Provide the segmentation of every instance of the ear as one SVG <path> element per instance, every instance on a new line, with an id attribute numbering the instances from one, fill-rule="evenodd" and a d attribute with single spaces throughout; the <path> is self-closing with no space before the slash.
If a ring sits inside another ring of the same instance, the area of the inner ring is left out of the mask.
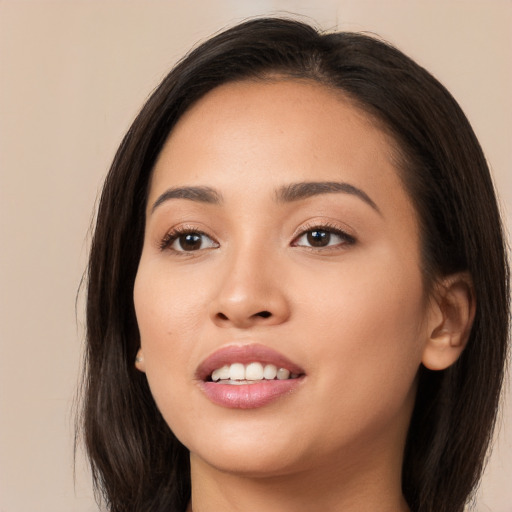
<path id="1" fill-rule="evenodd" d="M 423 353 L 422 360 L 423 365 L 432 370 L 443 370 L 455 363 L 464 349 L 468 340 L 475 315 L 476 307 L 476 301 L 472 279 L 467 273 L 458 273 L 445 278 L 437 284 L 432 299 L 427 334 L 429 334 Z"/>
<path id="2" fill-rule="evenodd" d="M 139 348 L 135 360 L 135 368 L 142 372 L 145 372 L 145 365 L 144 356 L 141 348 Z"/>

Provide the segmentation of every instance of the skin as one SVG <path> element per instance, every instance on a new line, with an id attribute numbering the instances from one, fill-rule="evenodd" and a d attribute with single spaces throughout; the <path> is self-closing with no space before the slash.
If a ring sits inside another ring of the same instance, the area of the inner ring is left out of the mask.
<path id="1" fill-rule="evenodd" d="M 418 224 L 414 208 L 396 171 L 391 140 L 376 124 L 339 93 L 313 82 L 293 80 L 232 82 L 210 92 L 183 115 L 169 137 L 156 164 L 150 185 L 144 245 L 134 289 L 134 300 L 141 337 L 138 368 L 146 373 L 155 401 L 172 431 L 191 452 L 192 504 L 194 512 L 226 511 L 406 511 L 400 485 L 403 448 L 414 401 L 418 367 L 430 358 L 442 368 L 457 358 L 463 344 L 450 327 L 470 320 L 466 289 L 457 279 L 461 309 L 449 324 L 440 304 L 425 295 L 420 265 Z M 257 409 L 230 409 L 212 403 L 199 388 L 195 373 L 202 360 L 223 346 L 258 343 L 275 349 L 305 369 L 305 376 L 297 390 Z M 337 191 L 291 201 L 276 200 L 276 190 L 296 182 L 346 182 L 366 195 Z M 223 199 L 217 204 L 184 198 L 160 199 L 170 188 L 191 186 L 212 188 Z M 177 227 L 203 233 L 198 250 L 183 251 L 178 240 L 169 242 L 169 233 Z M 309 247 L 307 233 L 319 226 L 348 233 L 349 238 L 331 233 L 328 247 Z"/>

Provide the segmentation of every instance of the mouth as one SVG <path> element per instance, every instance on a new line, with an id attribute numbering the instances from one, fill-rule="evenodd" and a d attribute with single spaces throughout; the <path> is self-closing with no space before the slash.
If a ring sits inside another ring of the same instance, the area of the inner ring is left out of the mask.
<path id="1" fill-rule="evenodd" d="M 214 370 L 207 380 L 210 382 L 218 382 L 219 384 L 240 385 L 249 385 L 264 381 L 296 379 L 301 375 L 296 373 L 292 373 L 289 369 L 277 366 L 273 364 L 267 364 L 255 361 L 248 364 L 238 363 L 227 364 Z"/>
<path id="2" fill-rule="evenodd" d="M 225 347 L 214 353 L 201 363 L 196 373 L 199 386 L 206 396 L 215 404 L 230 408 L 247 409 L 260 407 L 284 395 L 288 395 L 299 387 L 305 376 L 304 370 L 283 355 L 265 345 L 250 345 Z"/>

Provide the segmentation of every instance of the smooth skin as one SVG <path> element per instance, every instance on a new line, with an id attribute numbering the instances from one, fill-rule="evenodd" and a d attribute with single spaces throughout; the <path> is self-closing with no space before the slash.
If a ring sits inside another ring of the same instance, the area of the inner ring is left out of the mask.
<path id="1" fill-rule="evenodd" d="M 427 297 L 420 262 L 420 237 L 416 213 L 396 169 L 392 139 L 339 92 L 310 81 L 274 79 L 232 83 L 215 88 L 184 114 L 168 138 L 154 169 L 149 192 L 144 245 L 133 294 L 142 343 L 137 368 L 146 373 L 154 399 L 170 428 L 191 453 L 192 498 L 189 510 L 196 512 L 253 512 L 368 511 L 393 512 L 409 510 L 401 493 L 401 472 L 404 444 L 416 393 L 416 377 L 420 363 L 437 370 L 451 365 L 462 352 L 475 311 L 470 279 L 464 274 L 445 277 Z M 221 347 L 259 343 L 277 350 L 306 370 L 298 390 L 256 409 L 232 409 L 213 404 L 199 387 L 195 372 L 202 361 Z M 327 186 L 294 185 L 314 182 L 332 184 Z"/>

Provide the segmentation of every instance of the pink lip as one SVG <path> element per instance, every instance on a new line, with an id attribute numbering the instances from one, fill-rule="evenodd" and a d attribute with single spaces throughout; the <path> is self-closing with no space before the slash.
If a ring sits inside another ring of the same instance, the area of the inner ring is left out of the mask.
<path id="1" fill-rule="evenodd" d="M 225 347 L 215 352 L 202 362 L 197 369 L 196 374 L 200 388 L 210 400 L 218 405 L 230 408 L 248 409 L 261 407 L 274 400 L 295 390 L 304 381 L 304 370 L 283 355 L 272 349 L 262 345 L 253 344 L 242 346 L 237 345 Z M 301 377 L 294 379 L 263 381 L 252 384 L 240 385 L 219 384 L 207 380 L 214 370 L 223 366 L 235 363 L 247 364 L 256 361 L 265 364 L 272 364 L 280 368 L 285 368 Z"/>

